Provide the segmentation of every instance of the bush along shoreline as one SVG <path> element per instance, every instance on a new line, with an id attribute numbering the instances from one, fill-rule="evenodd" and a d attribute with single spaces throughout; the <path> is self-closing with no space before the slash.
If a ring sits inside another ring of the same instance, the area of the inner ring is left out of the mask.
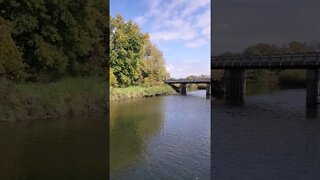
<path id="1" fill-rule="evenodd" d="M 107 112 L 107 97 L 106 80 L 102 77 L 95 77 L 85 78 L 66 78 L 57 82 L 47 83 L 17 83 L 4 79 L 0 79 L 0 121 L 14 121 L 36 119 L 41 119 L 64 116 L 79 114 L 92 113 L 96 112 L 101 113 Z"/>
<path id="2" fill-rule="evenodd" d="M 156 86 L 149 87 L 137 86 L 132 86 L 124 88 L 118 88 L 110 87 L 110 101 L 123 100 L 135 98 L 150 97 L 155 97 L 153 96 L 172 94 L 176 92 L 168 85 L 158 85 Z"/>

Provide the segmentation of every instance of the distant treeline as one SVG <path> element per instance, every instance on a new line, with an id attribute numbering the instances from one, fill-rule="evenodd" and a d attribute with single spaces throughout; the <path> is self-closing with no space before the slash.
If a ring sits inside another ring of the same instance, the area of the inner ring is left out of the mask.
<path id="1" fill-rule="evenodd" d="M 263 43 L 259 43 L 255 45 L 251 46 L 248 47 L 243 50 L 243 52 L 237 53 L 231 52 L 227 52 L 219 54 L 220 55 L 245 55 L 249 56 L 256 55 L 266 55 L 277 54 L 296 53 L 304 53 L 320 51 L 320 43 L 307 43 L 295 41 L 291 41 L 293 42 L 283 44 L 280 46 L 272 44 Z"/>
<path id="2" fill-rule="evenodd" d="M 125 21 L 121 15 L 117 15 L 116 17 L 111 17 L 110 24 L 110 85 L 114 87 L 125 87 L 138 85 L 149 86 L 157 85 L 162 84 L 162 79 L 169 76 L 168 72 L 166 71 L 164 58 L 162 53 L 150 40 L 149 33 L 143 33 L 140 28 L 137 24 L 130 21 Z"/>
<path id="3" fill-rule="evenodd" d="M 102 0 L 70 0 L 66 1 L 48 0 L 1 0 L 0 5 L 0 76 L 8 79 L 34 81 L 50 81 L 63 76 L 78 76 L 101 75 L 105 73 L 108 55 L 106 49 L 108 41 L 108 17 L 108 1 Z"/>
<path id="4" fill-rule="evenodd" d="M 189 75 L 191 76 L 187 76 L 186 79 L 191 80 L 196 80 L 203 79 L 212 78 L 208 75 Z"/>

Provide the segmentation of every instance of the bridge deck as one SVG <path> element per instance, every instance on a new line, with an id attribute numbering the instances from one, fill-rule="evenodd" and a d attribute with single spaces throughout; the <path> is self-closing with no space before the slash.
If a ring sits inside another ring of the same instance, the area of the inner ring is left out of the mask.
<path id="1" fill-rule="evenodd" d="M 320 52 L 312 52 L 310 53 L 306 53 L 284 54 L 269 55 L 251 56 L 247 57 L 242 55 L 226 56 L 217 56 L 211 57 L 211 69 L 269 69 L 297 69 L 320 68 Z"/>
<path id="2" fill-rule="evenodd" d="M 187 83 L 194 84 L 202 84 L 206 83 L 206 84 L 211 82 L 210 78 L 205 78 L 207 79 L 190 80 L 186 79 L 170 80 L 165 80 L 164 83 L 169 84 L 189 84 Z"/>

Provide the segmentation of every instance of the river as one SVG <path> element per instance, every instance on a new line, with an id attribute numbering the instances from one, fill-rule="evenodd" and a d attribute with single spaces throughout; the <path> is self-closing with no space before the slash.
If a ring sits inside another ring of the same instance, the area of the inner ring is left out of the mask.
<path id="1" fill-rule="evenodd" d="M 212 128 L 213 136 L 212 143 L 213 147 L 212 170 L 212 179 L 219 180 L 248 179 L 271 180 L 269 179 L 282 180 L 320 180 L 320 120 L 318 116 L 319 107 L 311 108 L 306 108 L 306 94 L 305 89 L 280 89 L 275 86 L 268 86 L 263 82 L 264 86 L 273 88 L 261 88 L 261 85 L 249 85 L 249 94 L 245 99 L 244 105 L 238 106 L 228 106 L 221 100 L 216 100 L 212 101 Z"/>
<path id="2" fill-rule="evenodd" d="M 198 91 L 194 92 L 189 92 L 187 96 L 176 95 L 147 98 L 115 102 L 110 105 L 110 142 L 111 179 L 115 180 L 168 179 L 182 180 L 195 179 L 210 180 L 210 164 L 211 160 L 210 147 L 210 100 L 206 98 L 205 91 Z"/>
<path id="3" fill-rule="evenodd" d="M 93 179 L 102 180 L 107 179 L 107 163 L 108 154 L 107 124 L 106 115 L 91 114 L 90 116 L 81 116 L 57 118 L 15 122 L 0 122 L 0 180 L 84 180 Z"/>
<path id="4" fill-rule="evenodd" d="M 211 178 L 217 180 L 252 179 L 266 180 L 273 179 L 304 180 L 320 180 L 320 121 L 318 114 L 319 108 L 305 108 L 305 89 L 281 89 L 274 85 L 265 83 L 259 84 L 249 84 L 247 89 L 248 93 L 242 106 L 230 106 L 225 104 L 223 100 L 208 100 L 205 96 L 205 91 L 188 92 L 187 96 L 175 95 L 136 99 L 116 102 L 111 102 L 110 117 L 110 175 L 113 180 L 168 179 L 187 180 L 195 179 L 206 180 Z M 78 179 L 108 179 L 107 174 L 108 153 L 107 146 L 108 140 L 106 134 L 108 133 L 106 115 L 93 115 L 14 122 L 0 122 L 0 179 L 53 179 L 65 180 Z M 212 121 L 212 149 L 213 155 L 211 159 L 211 132 L 210 127 Z"/>

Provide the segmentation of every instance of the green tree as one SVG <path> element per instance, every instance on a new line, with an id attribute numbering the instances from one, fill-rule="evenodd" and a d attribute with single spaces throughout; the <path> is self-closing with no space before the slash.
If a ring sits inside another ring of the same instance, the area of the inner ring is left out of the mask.
<path id="1" fill-rule="evenodd" d="M 110 86 L 115 87 L 117 87 L 118 83 L 116 77 L 113 72 L 113 70 L 114 69 L 110 68 L 109 73 L 109 82 Z"/>
<path id="2" fill-rule="evenodd" d="M 23 58 L 28 67 L 27 72 L 32 75 L 37 76 L 40 74 L 48 74 L 52 76 L 60 76 L 68 73 L 74 75 L 93 74 L 96 72 L 101 72 L 102 66 L 106 60 L 107 55 L 105 50 L 106 34 L 108 26 L 107 2 L 103 0 L 69 0 L 65 1 L 51 0 L 2 0 L 0 3 L 0 15 L 10 22 L 13 26 L 12 36 L 16 44 L 23 53 Z"/>
<path id="3" fill-rule="evenodd" d="M 143 80 L 143 84 L 148 85 L 159 84 L 157 83 L 161 82 L 164 77 L 168 74 L 165 67 L 165 61 L 163 55 L 163 54 L 156 46 L 152 44 L 148 37 L 147 39 L 146 37 L 145 48 L 145 56 L 141 64 L 141 70 L 142 74 L 141 75 Z"/>
<path id="4" fill-rule="evenodd" d="M 5 76 L 11 79 L 17 80 L 21 80 L 25 77 L 24 71 L 25 65 L 23 64 L 23 60 L 20 53 L 15 45 L 14 41 L 12 40 L 9 26 L 7 22 L 1 16 L 0 18 L 0 69 L 0 78 L 1 76 Z"/>
<path id="5" fill-rule="evenodd" d="M 143 59 L 145 51 L 144 43 L 147 36 L 141 32 L 139 26 L 131 21 L 125 22 L 122 16 L 118 15 L 114 18 L 111 18 L 110 23 L 110 67 L 113 68 L 114 75 L 116 76 L 117 80 L 121 86 L 128 86 L 137 84 L 141 74 L 140 69 L 140 64 Z"/>

